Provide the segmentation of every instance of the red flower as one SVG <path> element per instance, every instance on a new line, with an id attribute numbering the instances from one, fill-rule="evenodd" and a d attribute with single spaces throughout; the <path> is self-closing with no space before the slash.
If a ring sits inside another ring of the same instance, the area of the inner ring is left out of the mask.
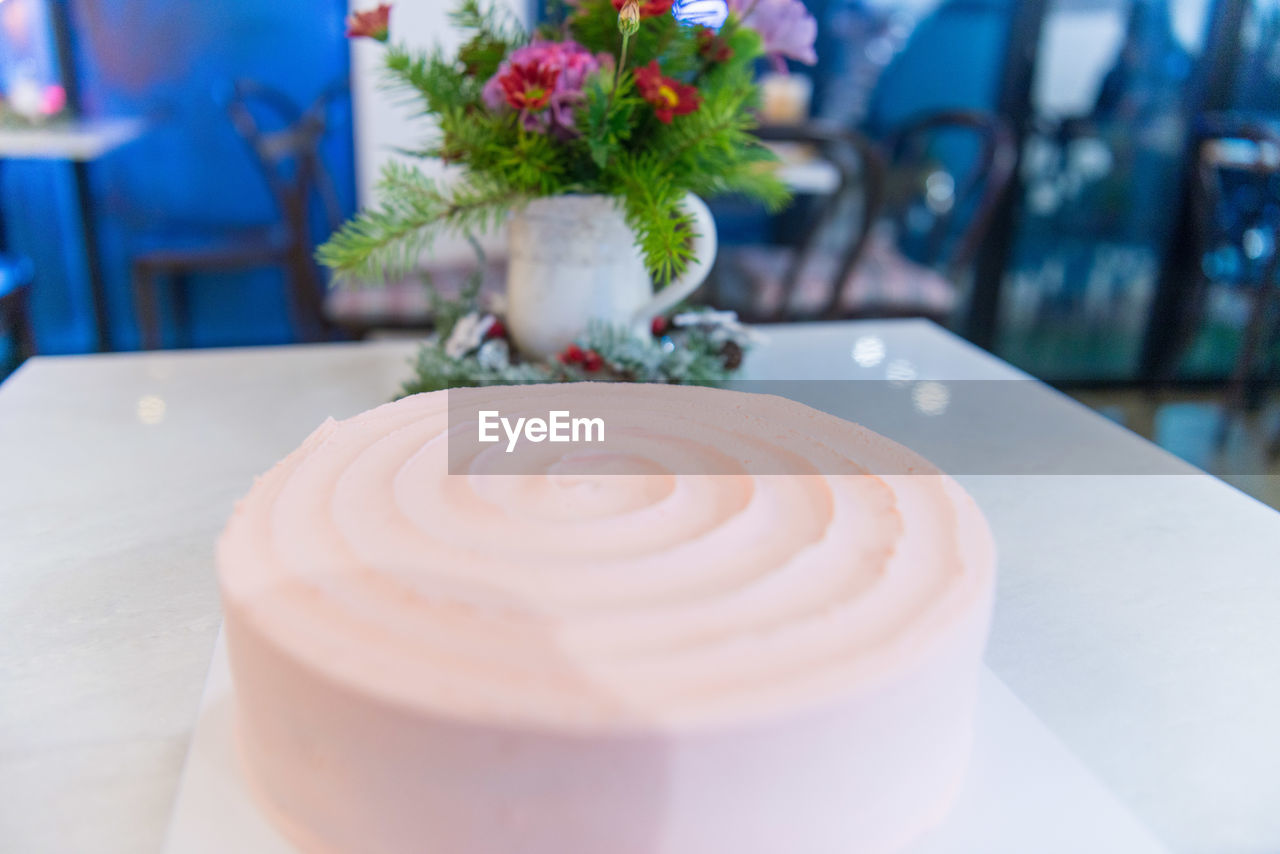
<path id="1" fill-rule="evenodd" d="M 383 42 L 387 41 L 389 37 L 389 18 L 392 4 L 383 3 L 371 10 L 354 12 L 347 18 L 347 30 L 346 34 L 348 38 L 367 37 Z"/>
<path id="2" fill-rule="evenodd" d="M 666 14 L 670 11 L 673 0 L 643 0 L 639 5 L 639 12 L 641 19 L 660 16 Z M 627 0 L 612 0 L 613 6 L 620 13 Z"/>
<path id="3" fill-rule="evenodd" d="M 733 50 L 728 41 L 709 28 L 703 27 L 697 31 L 696 38 L 697 51 L 699 55 L 710 62 L 721 63 L 727 62 L 733 55 Z"/>
<path id="4" fill-rule="evenodd" d="M 560 67 L 549 63 L 532 61 L 520 63 L 512 63 L 508 69 L 496 77 L 506 103 L 518 111 L 537 111 L 547 106 L 553 94 L 561 72 Z"/>
<path id="5" fill-rule="evenodd" d="M 669 124 L 675 115 L 685 115 L 696 111 L 700 105 L 701 97 L 694 86 L 683 84 L 669 77 L 663 76 L 657 61 L 653 60 L 648 65 L 635 69 L 635 81 L 643 98 L 654 107 L 656 117 L 662 122 Z"/>
<path id="6" fill-rule="evenodd" d="M 600 354 L 593 350 L 589 350 L 584 353 L 582 364 L 585 371 L 594 372 L 600 370 L 604 365 L 604 361 Z"/>

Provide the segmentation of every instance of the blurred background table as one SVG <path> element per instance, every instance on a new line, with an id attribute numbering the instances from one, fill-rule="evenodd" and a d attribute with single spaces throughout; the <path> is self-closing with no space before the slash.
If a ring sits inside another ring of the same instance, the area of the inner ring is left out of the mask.
<path id="1" fill-rule="evenodd" d="M 236 497 L 327 416 L 346 417 L 387 400 L 406 376 L 414 343 L 384 341 L 275 348 L 32 359 L 0 388 L 0 756 L 0 837 L 7 852 L 131 854 L 159 850 L 220 619 L 212 547 Z M 1125 459 L 1125 474 L 966 474 L 961 478 L 991 520 L 1000 551 L 998 601 L 987 661 L 996 674 L 1175 852 L 1280 851 L 1280 734 L 1280 625 L 1274 614 L 1280 595 L 1280 515 L 925 321 L 863 321 L 769 328 L 769 341 L 748 357 L 746 375 L 761 380 L 894 379 L 911 395 L 973 380 L 1020 383 L 1018 411 L 991 410 L 962 435 L 1035 444 L 1046 432 L 1066 430 L 1084 448 Z M 1061 447 L 1065 473 L 1082 471 L 1078 448 Z"/>
<path id="2" fill-rule="evenodd" d="M 88 172 L 89 163 L 138 138 L 144 130 L 144 122 L 132 119 L 118 119 L 97 121 L 69 119 L 39 126 L 23 127 L 0 127 L 0 166 L 6 160 L 25 160 L 68 161 L 72 166 L 75 212 L 84 249 L 91 294 L 97 351 L 112 349 L 107 291 L 100 255 L 100 245 Z"/>
<path id="3" fill-rule="evenodd" d="M 83 162 L 94 160 L 140 136 L 144 128 L 143 121 L 131 119 L 98 120 L 67 120 L 39 126 L 23 127 L 0 127 L 0 159 L 35 159 Z"/>

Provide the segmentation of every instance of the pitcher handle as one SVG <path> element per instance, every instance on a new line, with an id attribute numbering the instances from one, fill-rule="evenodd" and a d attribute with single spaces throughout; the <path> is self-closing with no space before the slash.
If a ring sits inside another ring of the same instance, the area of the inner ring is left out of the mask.
<path id="1" fill-rule="evenodd" d="M 688 193 L 682 202 L 682 206 L 693 216 L 692 259 L 685 271 L 656 293 L 653 299 L 636 311 L 634 323 L 647 325 L 652 318 L 666 312 L 688 296 L 706 280 L 714 263 L 718 245 L 715 221 L 710 211 L 702 200 L 692 193 Z"/>

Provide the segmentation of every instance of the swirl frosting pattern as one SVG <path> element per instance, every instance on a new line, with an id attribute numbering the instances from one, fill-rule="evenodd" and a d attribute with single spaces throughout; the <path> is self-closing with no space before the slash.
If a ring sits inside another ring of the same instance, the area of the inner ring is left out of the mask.
<path id="1" fill-rule="evenodd" d="M 564 446 L 539 444 L 538 475 L 480 474 L 497 445 L 471 457 L 467 475 L 446 476 L 449 429 L 475 431 L 474 423 L 449 414 L 447 394 L 418 396 L 340 423 L 328 422 L 263 480 L 239 510 L 224 540 L 221 565 L 227 599 L 245 605 L 283 647 L 377 694 L 448 713 L 577 727 L 688 722 L 769 710 L 848 689 L 986 593 L 988 568 L 964 558 L 982 546 L 977 516 L 954 484 L 919 459 L 912 475 L 822 474 L 842 462 L 844 471 L 877 471 L 887 456 L 910 457 L 909 452 L 853 425 L 778 398 L 724 392 L 615 385 L 490 390 L 472 393 L 473 401 L 503 412 L 569 410 L 588 399 L 609 415 L 608 430 L 633 435 L 632 448 L 677 445 L 695 455 L 723 457 L 729 435 L 755 456 L 718 467 L 740 474 L 687 475 L 634 455 L 623 462 L 630 474 L 612 474 L 619 455 L 611 452 L 594 475 L 587 460 L 564 474 Z M 769 454 L 808 455 L 788 468 L 812 473 L 749 475 L 750 464 L 770 470 Z M 770 444 L 784 430 L 803 440 Z"/>
<path id="2" fill-rule="evenodd" d="M 218 561 L 243 725 L 257 733 L 306 731 L 306 721 L 268 722 L 268 716 L 301 715 L 281 684 L 297 671 L 342 698 L 358 697 L 403 716 L 519 731 L 587 735 L 708 732 L 724 726 L 761 725 L 867 697 L 963 646 L 963 692 L 970 693 L 987 624 L 995 568 L 990 536 L 979 511 L 954 482 L 902 447 L 855 425 L 779 398 L 725 391 L 618 384 L 477 389 L 415 396 L 341 422 L 327 422 L 257 483 L 237 509 L 220 543 Z M 603 412 L 611 439 L 606 449 L 542 443 L 523 451 L 523 474 L 507 473 L 503 446 L 471 443 L 478 407 L 516 414 L 590 410 Z M 258 769 L 268 788 L 282 786 L 281 758 L 275 755 Z"/>

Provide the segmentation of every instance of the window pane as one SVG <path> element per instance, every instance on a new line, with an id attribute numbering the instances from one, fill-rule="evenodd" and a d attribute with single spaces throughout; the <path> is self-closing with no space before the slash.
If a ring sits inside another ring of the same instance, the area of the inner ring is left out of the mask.
<path id="1" fill-rule="evenodd" d="M 1187 133 L 1182 104 L 1193 63 L 1201 50 L 1209 0 L 1142 0 L 1132 3 L 1103 0 L 1060 0 L 1051 4 L 1042 33 L 1033 92 L 1034 129 L 1025 144 L 1023 174 L 1025 188 L 1014 252 L 1004 283 L 998 351 L 1035 374 L 1053 379 L 1129 378 L 1134 377 L 1162 257 L 1177 211 L 1180 164 Z"/>

